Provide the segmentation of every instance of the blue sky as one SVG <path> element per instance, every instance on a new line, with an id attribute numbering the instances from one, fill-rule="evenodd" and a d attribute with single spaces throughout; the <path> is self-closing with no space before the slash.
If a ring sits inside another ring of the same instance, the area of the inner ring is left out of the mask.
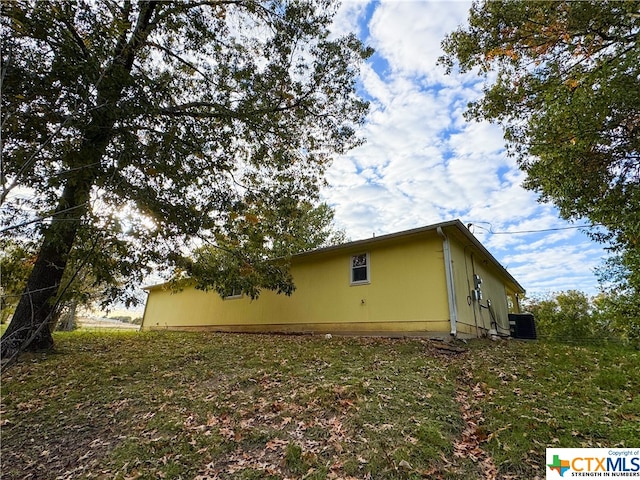
<path id="1" fill-rule="evenodd" d="M 441 54 L 440 43 L 444 35 L 464 23 L 471 3 L 458 1 L 345 0 L 335 20 L 335 33 L 355 32 L 377 52 L 363 67 L 360 79 L 361 94 L 371 102 L 371 112 L 361 134 L 367 138 L 366 144 L 335 160 L 327 177 L 330 186 L 323 191 L 324 199 L 335 209 L 337 226 L 345 230 L 350 239 L 355 240 L 458 218 L 466 224 L 471 223 L 473 233 L 532 295 L 575 289 L 594 294 L 599 290 L 593 271 L 607 254 L 602 246 L 593 242 L 579 230 L 566 228 L 589 221 L 571 223 L 561 220 L 553 206 L 539 203 L 536 194 L 520 187 L 525 177 L 505 151 L 501 127 L 487 123 L 466 122 L 463 116 L 467 103 L 481 96 L 483 80 L 472 73 L 447 75 L 435 62 Z M 549 230 L 537 233 L 515 232 Z"/>

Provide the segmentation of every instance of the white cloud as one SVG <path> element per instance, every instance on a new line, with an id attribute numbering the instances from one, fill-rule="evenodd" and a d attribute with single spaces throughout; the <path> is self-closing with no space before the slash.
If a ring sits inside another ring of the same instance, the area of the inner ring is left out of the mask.
<path id="1" fill-rule="evenodd" d="M 442 54 L 440 43 L 445 34 L 455 29 L 466 17 L 470 3 L 443 1 L 436 2 L 383 0 L 376 9 L 369 24 L 371 45 L 390 63 L 393 72 L 401 71 L 410 75 L 425 76 L 433 80 L 447 81 L 442 70 L 435 68 L 438 57 Z"/>
<path id="2" fill-rule="evenodd" d="M 356 30 L 377 51 L 376 56 L 362 69 L 361 80 L 363 94 L 371 100 L 371 112 L 362 134 L 368 139 L 367 143 L 336 160 L 328 173 L 329 188 L 324 191 L 325 199 L 335 208 L 337 224 L 353 239 L 394 232 L 455 218 L 475 224 L 474 233 L 530 292 L 575 288 L 594 293 L 597 287 L 592 271 L 604 253 L 601 247 L 589 241 L 585 235 L 572 230 L 533 234 L 490 234 L 487 230 L 497 232 L 516 232 L 567 227 L 567 223 L 559 219 L 555 207 L 538 203 L 535 193 L 523 189 L 521 185 L 525 177 L 512 159 L 506 156 L 501 128 L 487 123 L 466 122 L 463 115 L 467 105 L 481 94 L 482 82 L 471 74 L 444 76 L 444 69 L 435 66 L 443 36 L 466 20 L 469 4 L 464 2 L 402 1 L 383 0 L 371 5 L 361 1 L 347 0 L 339 12 L 338 31 Z"/>
<path id="3" fill-rule="evenodd" d="M 593 278 L 593 271 L 594 265 L 592 257 L 600 257 L 601 249 L 594 245 L 588 246 L 581 244 L 571 244 L 565 243 L 552 246 L 533 247 L 528 251 L 507 255 L 503 260 L 511 273 L 517 278 L 526 280 L 528 290 L 533 292 L 556 291 L 572 289 L 581 290 L 591 294 L 595 293 Z"/>
<path id="4" fill-rule="evenodd" d="M 367 6 L 370 2 L 370 0 L 345 0 L 340 5 L 334 19 L 332 29 L 332 33 L 339 36 L 354 32 L 361 37 L 363 32 L 360 31 L 359 27 L 361 19 L 365 13 Z"/>

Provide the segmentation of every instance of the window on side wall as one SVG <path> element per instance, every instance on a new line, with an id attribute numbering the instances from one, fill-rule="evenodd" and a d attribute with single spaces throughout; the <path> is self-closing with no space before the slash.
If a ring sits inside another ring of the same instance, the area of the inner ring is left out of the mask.
<path id="1" fill-rule="evenodd" d="M 242 290 L 239 288 L 232 288 L 228 295 L 223 296 L 223 299 L 226 300 L 239 299 L 243 297 Z"/>
<path id="2" fill-rule="evenodd" d="M 370 258 L 368 253 L 364 253 L 351 256 L 351 285 L 366 284 L 370 283 Z"/>

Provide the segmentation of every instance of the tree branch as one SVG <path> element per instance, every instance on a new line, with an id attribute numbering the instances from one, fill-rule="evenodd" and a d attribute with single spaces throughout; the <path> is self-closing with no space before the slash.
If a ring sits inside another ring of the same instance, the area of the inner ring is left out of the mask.
<path id="1" fill-rule="evenodd" d="M 280 106 L 275 107 L 243 111 L 232 110 L 215 103 L 209 102 L 191 102 L 179 105 L 164 108 L 159 111 L 162 114 L 173 116 L 189 116 L 195 118 L 226 118 L 247 119 L 251 117 L 272 113 L 282 112 L 300 107 L 304 101 L 314 92 L 310 90 L 295 101 L 285 105 L 280 102 Z M 211 108 L 223 110 L 223 112 L 199 111 L 191 111 L 192 108 Z"/>
<path id="2" fill-rule="evenodd" d="M 186 60 L 175 53 L 168 48 L 157 43 L 147 41 L 146 45 L 154 47 L 162 51 L 179 62 L 188 67 L 199 73 L 206 82 L 212 85 L 217 85 L 209 77 L 196 66 L 192 63 Z"/>
<path id="3" fill-rule="evenodd" d="M 85 60 L 89 58 L 89 53 L 82 39 L 76 30 L 74 26 L 64 14 L 59 20 L 66 26 L 69 32 L 73 38 L 75 42 L 80 48 L 82 52 L 83 57 Z"/>
<path id="4" fill-rule="evenodd" d="M 0 206 L 4 203 L 10 191 L 19 185 L 19 180 L 26 170 L 31 167 L 36 160 L 38 155 L 42 151 L 56 138 L 58 134 L 64 127 L 70 118 L 71 117 L 67 117 L 67 120 L 59 125 L 55 132 L 48 136 L 46 140 L 40 144 L 36 151 L 27 159 L 15 176 L 14 179 L 8 187 L 2 186 L 2 191 L 0 194 Z"/>

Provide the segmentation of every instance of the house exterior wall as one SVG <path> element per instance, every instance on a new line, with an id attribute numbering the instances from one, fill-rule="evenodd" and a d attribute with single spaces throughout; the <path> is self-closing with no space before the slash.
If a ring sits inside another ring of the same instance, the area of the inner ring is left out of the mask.
<path id="1" fill-rule="evenodd" d="M 497 324 L 497 331 L 501 334 L 509 334 L 509 324 L 508 317 L 509 309 L 507 301 L 507 286 L 503 277 L 493 262 L 489 259 L 471 243 L 466 243 L 458 238 L 452 244 L 452 250 L 454 277 L 458 318 L 457 324 L 458 332 L 478 336 L 483 336 Z M 474 275 L 478 275 L 482 280 L 481 289 L 482 297 L 479 301 L 474 299 L 472 291 L 474 287 Z"/>
<path id="2" fill-rule="evenodd" d="M 178 292 L 173 292 L 162 285 L 149 288 L 142 329 L 159 329 L 232 331 L 245 332 L 279 332 L 402 335 L 436 334 L 447 335 L 455 328 L 458 334 L 466 336 L 483 336 L 496 326 L 492 323 L 495 316 L 498 334 L 509 334 L 509 297 L 513 306 L 511 311 L 518 312 L 517 296 L 525 291 L 458 220 L 377 238 L 364 240 L 294 256 L 291 271 L 297 289 L 289 297 L 265 290 L 255 302 L 248 298 L 223 299 L 214 291 L 204 292 L 189 286 Z M 369 282 L 351 285 L 351 257 L 367 253 L 369 261 Z M 473 298 L 474 273 L 482 278 L 482 298 L 479 302 Z M 446 268 L 452 277 L 454 308 L 449 309 Z M 444 242 L 448 242 L 451 261 L 450 265 L 445 265 Z"/>
<path id="3" fill-rule="evenodd" d="M 389 334 L 393 333 L 412 334 L 449 331 L 449 315 L 444 268 L 442 241 L 434 231 L 354 247 L 295 257 L 291 269 L 296 289 L 289 298 L 266 290 L 255 302 L 247 298 L 223 299 L 215 292 L 204 292 L 189 286 L 176 294 L 159 286 L 150 289 L 143 324 L 143 329 L 186 329 L 238 331 L 329 332 L 342 333 Z M 368 252 L 370 263 L 370 282 L 366 284 L 350 285 L 351 256 Z"/>

